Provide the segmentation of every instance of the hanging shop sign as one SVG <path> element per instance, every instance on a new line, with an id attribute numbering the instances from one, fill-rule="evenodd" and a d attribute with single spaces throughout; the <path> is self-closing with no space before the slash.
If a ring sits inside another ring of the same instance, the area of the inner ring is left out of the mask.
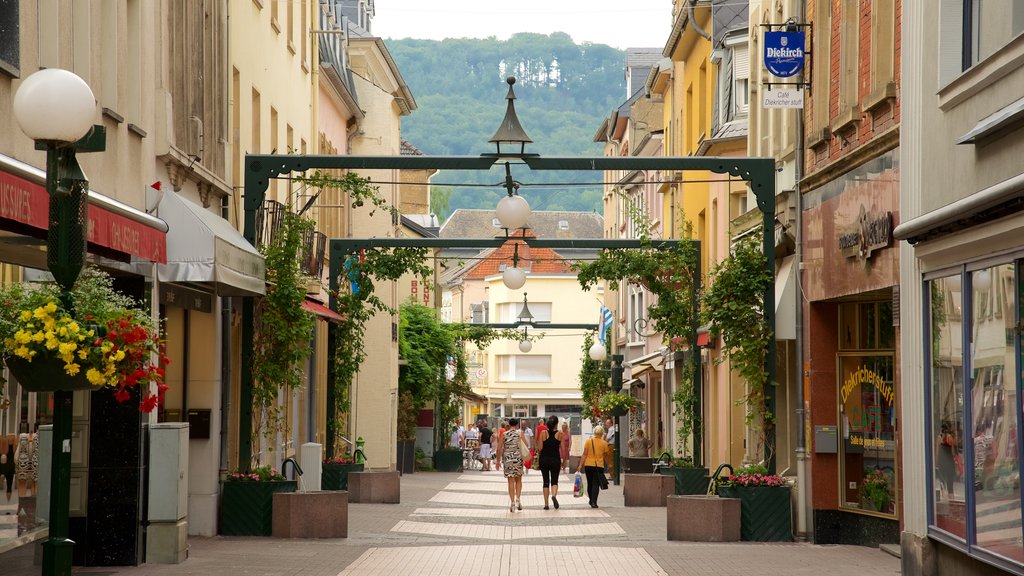
<path id="1" fill-rule="evenodd" d="M 892 240 L 893 221 L 891 212 L 877 213 L 868 213 L 865 208 L 861 205 L 860 214 L 856 222 L 849 228 L 840 234 L 838 238 L 838 247 L 843 256 L 847 258 L 859 258 L 865 260 L 870 259 L 874 251 L 887 247 L 891 244 Z"/>
<path id="2" fill-rule="evenodd" d="M 777 77 L 787 78 L 795 75 L 803 69 L 805 55 L 804 51 L 805 41 L 805 35 L 803 31 L 765 31 L 764 36 L 764 65 L 771 74 Z"/>
<path id="3" fill-rule="evenodd" d="M 800 88 L 785 88 L 783 89 L 766 89 L 762 90 L 762 107 L 768 109 L 772 108 L 793 109 L 802 109 L 804 106 L 804 91 Z"/>

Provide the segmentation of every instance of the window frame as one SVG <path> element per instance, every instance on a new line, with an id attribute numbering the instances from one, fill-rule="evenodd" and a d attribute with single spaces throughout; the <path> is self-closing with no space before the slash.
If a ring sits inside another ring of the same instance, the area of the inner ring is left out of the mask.
<path id="1" fill-rule="evenodd" d="M 965 427 L 963 434 L 965 438 L 974 438 L 973 373 L 971 334 L 973 327 L 973 299 L 972 272 L 1012 263 L 1014 272 L 1014 324 L 1020 328 L 1024 310 L 1024 260 L 1018 256 L 985 260 L 929 272 L 921 277 L 924 377 L 924 421 L 926 441 L 930 444 L 934 421 L 932 357 L 931 342 L 931 282 L 942 278 L 959 277 L 961 286 L 961 311 L 963 390 L 963 404 L 961 416 Z M 1014 573 L 1024 573 L 1024 560 L 1019 562 L 977 545 L 977 516 L 975 490 L 965 489 L 965 537 L 960 537 L 938 526 L 935 517 L 935 460 L 933 450 L 925 447 L 927 533 L 930 538 L 956 549 L 973 558 Z M 1016 400 L 1017 429 L 1016 434 L 1018 469 L 1024 470 L 1024 460 L 1021 456 L 1024 439 L 1024 400 L 1021 396 L 1023 379 L 1020 372 L 1024 366 L 1024 350 L 1022 346 L 1022 331 L 1017 329 L 1013 343 L 1015 364 L 1010 371 L 1015 375 L 1014 389 Z M 974 482 L 974 459 L 974 443 L 965 441 L 962 456 L 964 464 L 964 484 L 970 488 Z M 1018 484 L 1018 502 L 1024 503 L 1024 486 Z M 1022 506 L 1021 533 L 1024 538 L 1024 504 Z"/>

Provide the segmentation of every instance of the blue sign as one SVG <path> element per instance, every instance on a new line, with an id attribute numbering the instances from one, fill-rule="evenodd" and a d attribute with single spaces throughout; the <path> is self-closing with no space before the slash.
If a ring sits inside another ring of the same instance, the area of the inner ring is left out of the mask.
<path id="1" fill-rule="evenodd" d="M 805 37 L 804 32 L 768 31 L 764 35 L 764 65 L 771 74 L 777 77 L 790 77 L 800 72 L 804 65 L 805 53 L 804 55 Z"/>

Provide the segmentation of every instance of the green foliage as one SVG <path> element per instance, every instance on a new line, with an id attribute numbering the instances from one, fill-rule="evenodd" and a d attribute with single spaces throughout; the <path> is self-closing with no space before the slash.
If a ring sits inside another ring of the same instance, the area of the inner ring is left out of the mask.
<path id="1" fill-rule="evenodd" d="M 281 226 L 270 245 L 264 249 L 266 274 L 269 285 L 265 297 L 259 300 L 256 307 L 253 367 L 253 395 L 254 411 L 253 444 L 258 446 L 258 439 L 261 434 L 271 441 L 287 422 L 278 400 L 280 391 L 291 392 L 303 385 L 302 364 L 310 354 L 309 341 L 314 325 L 313 316 L 302 308 L 306 293 L 306 279 L 299 270 L 300 255 L 303 245 L 303 235 L 313 229 L 315 223 L 294 213 L 290 206 L 285 210 Z"/>
<path id="2" fill-rule="evenodd" d="M 605 45 L 585 43 L 577 46 L 566 33 L 541 34 L 519 33 L 505 39 L 388 40 L 388 47 L 415 96 L 418 110 L 402 122 L 402 137 L 430 155 L 474 155 L 495 150 L 489 142 L 506 110 L 506 76 L 517 76 L 515 111 L 533 142 L 526 150 L 549 156 L 600 156 L 601 145 L 592 141 L 595 127 L 627 98 L 622 70 L 625 52 Z M 520 191 L 534 210 L 601 211 L 601 173 L 600 172 L 553 172 L 533 177 L 535 182 L 592 183 L 592 187 L 573 187 L 570 194 L 560 187 L 531 190 L 528 182 Z M 504 192 L 497 187 L 493 193 L 482 193 L 480 188 L 454 187 L 446 204 L 431 207 L 443 220 L 456 208 L 493 208 Z M 436 182 L 470 184 L 494 184 L 504 179 L 498 168 L 491 172 L 443 171 L 433 178 Z"/>
<path id="3" fill-rule="evenodd" d="M 614 410 L 627 411 L 637 407 L 639 403 L 637 399 L 629 395 L 618 392 L 610 391 L 603 394 L 598 400 L 598 410 L 605 415 L 610 415 Z"/>
<path id="4" fill-rule="evenodd" d="M 775 418 L 768 409 L 767 404 L 770 383 L 767 378 L 766 367 L 769 344 L 773 334 L 763 315 L 765 290 L 773 280 L 772 274 L 766 268 L 766 260 L 760 248 L 762 234 L 754 234 L 739 241 L 730 256 L 715 266 L 711 273 L 711 282 L 703 297 L 702 314 L 709 326 L 712 337 L 722 336 L 724 354 L 718 361 L 729 359 L 731 368 L 739 374 L 747 384 L 746 395 L 739 401 L 746 406 L 746 423 L 757 430 L 759 447 L 769 456 L 774 454 L 774 434 Z"/>
<path id="5" fill-rule="evenodd" d="M 597 361 L 590 358 L 589 351 L 595 342 L 595 336 L 594 332 L 587 332 L 582 348 L 582 362 L 579 374 L 579 381 L 583 399 L 584 415 L 589 409 L 592 421 L 596 422 L 600 417 L 598 406 L 598 400 L 605 393 L 611 390 L 611 385 L 609 379 L 610 363 L 608 359 Z M 608 350 L 611 342 L 605 342 L 606 348 Z"/>

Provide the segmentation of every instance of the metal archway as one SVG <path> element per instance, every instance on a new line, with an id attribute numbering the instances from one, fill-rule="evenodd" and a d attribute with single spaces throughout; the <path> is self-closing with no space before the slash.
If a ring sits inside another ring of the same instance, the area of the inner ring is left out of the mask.
<path id="1" fill-rule="evenodd" d="M 672 157 L 560 157 L 544 158 L 534 154 L 512 154 L 531 170 L 543 171 L 566 170 L 591 171 L 621 170 L 704 171 L 734 176 L 748 182 L 762 213 L 762 247 L 771 281 L 764 294 L 763 315 L 771 331 L 766 360 L 768 383 L 776 382 L 775 308 L 775 161 L 771 158 Z M 478 156 L 359 156 L 270 154 L 245 156 L 243 237 L 255 245 L 257 211 L 262 205 L 271 179 L 313 169 L 488 170 L 507 154 L 485 154 Z M 359 248 L 376 247 L 495 247 L 504 243 L 507 238 L 463 239 L 417 239 L 365 238 L 361 239 L 331 239 L 330 244 L 331 286 L 342 268 L 335 268 L 341 258 Z M 252 372 L 243 370 L 241 377 L 239 432 L 239 461 L 245 467 L 251 459 L 252 391 Z M 562 239 L 525 238 L 532 247 L 565 248 L 640 248 L 640 240 Z M 254 299 L 246 296 L 243 300 L 242 319 L 242 366 L 252 365 L 254 333 Z M 775 454 L 766 444 L 765 455 L 770 473 L 776 470 Z M 700 421 L 695 423 L 695 447 L 699 457 Z M 774 395 L 769 394 L 767 404 L 772 413 L 775 408 Z M 652 243 L 666 247 L 680 241 L 665 240 Z M 775 445 L 773 429 L 770 445 Z M 695 386 L 700 390 L 700 382 L 696 379 Z"/>

